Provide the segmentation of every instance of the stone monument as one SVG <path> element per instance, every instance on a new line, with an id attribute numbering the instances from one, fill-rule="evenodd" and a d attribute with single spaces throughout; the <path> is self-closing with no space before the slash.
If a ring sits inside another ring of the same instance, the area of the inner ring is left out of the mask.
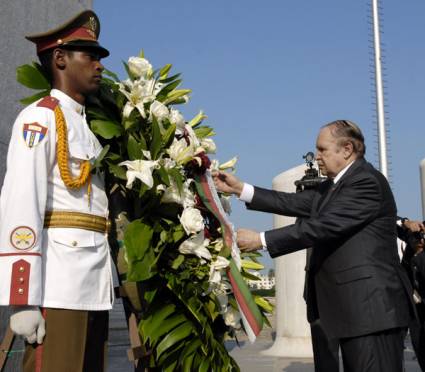
<path id="1" fill-rule="evenodd" d="M 92 0 L 17 0 L 15 1 L 0 1 L 0 33 L 2 37 L 2 46 L 0 50 L 0 74 L 1 78 L 0 101 L 1 108 L 0 123 L 0 179 L 2 185 L 6 167 L 7 149 L 13 123 L 18 113 L 24 107 L 18 102 L 21 98 L 31 95 L 33 92 L 21 86 L 16 80 L 16 67 L 37 60 L 34 45 L 25 39 L 23 35 L 43 32 L 62 23 L 80 11 L 92 8 Z M 21 371 L 21 361 L 23 346 L 22 341 L 15 341 L 6 363 L 4 370 L 9 372 L 16 371 Z M 0 306 L 0 342 L 3 337 L 9 318 L 8 308 Z"/>
<path id="2" fill-rule="evenodd" d="M 271 348 L 261 352 L 266 355 L 289 358 L 313 358 L 310 330 L 306 314 L 306 305 L 303 298 L 306 258 L 306 250 L 302 250 L 275 259 L 276 295 L 276 338 L 274 343 Z M 273 179 L 273 189 L 278 191 L 291 192 L 295 192 L 296 188 L 294 182 L 301 179 L 305 175 L 306 165 L 305 164 L 293 168 L 280 174 Z M 274 215 L 274 229 L 295 223 L 295 218 L 282 216 Z"/>

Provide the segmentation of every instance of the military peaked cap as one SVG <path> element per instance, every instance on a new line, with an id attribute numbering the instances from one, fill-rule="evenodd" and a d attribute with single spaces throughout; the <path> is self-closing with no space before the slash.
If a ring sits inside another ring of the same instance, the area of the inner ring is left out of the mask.
<path id="1" fill-rule="evenodd" d="M 43 33 L 26 36 L 26 39 L 36 44 L 37 48 L 37 54 L 40 54 L 45 51 L 54 48 L 62 47 L 67 48 L 85 48 L 96 49 L 99 54 L 102 58 L 106 57 L 110 54 L 108 50 L 99 45 L 98 38 L 100 31 L 100 23 L 96 14 L 90 10 L 85 10 L 74 17 L 62 25 L 52 30 Z"/>

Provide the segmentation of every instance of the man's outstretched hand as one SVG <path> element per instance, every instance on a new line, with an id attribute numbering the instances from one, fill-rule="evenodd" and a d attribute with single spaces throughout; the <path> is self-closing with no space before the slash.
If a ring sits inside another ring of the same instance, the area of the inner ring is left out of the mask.
<path id="1" fill-rule="evenodd" d="M 217 190 L 224 193 L 233 194 L 239 197 L 243 189 L 244 183 L 237 178 L 237 177 L 232 174 L 226 172 L 218 171 L 213 171 L 212 176 Z"/>
<path id="2" fill-rule="evenodd" d="M 262 244 L 261 240 L 260 233 L 257 232 L 252 230 L 246 229 L 238 229 L 237 232 L 237 244 L 241 251 L 249 252 L 258 250 L 262 248 Z"/>

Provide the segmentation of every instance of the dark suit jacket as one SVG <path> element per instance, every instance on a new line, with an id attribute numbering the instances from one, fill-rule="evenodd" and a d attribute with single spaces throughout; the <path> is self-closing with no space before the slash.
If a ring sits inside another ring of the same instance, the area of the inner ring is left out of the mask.
<path id="1" fill-rule="evenodd" d="M 357 159 L 335 186 L 330 179 L 321 184 L 317 190 L 307 190 L 301 193 L 287 193 L 255 188 L 253 199 L 247 208 L 289 216 L 300 217 L 296 224 L 265 232 L 268 251 L 273 258 L 309 247 L 313 247 L 308 270 L 307 297 L 307 307 L 309 322 L 319 318 L 329 336 L 338 338 L 359 336 L 397 327 L 407 326 L 410 316 L 410 306 L 411 288 L 399 262 L 396 240 L 396 205 L 390 188 L 384 176 L 363 159 Z"/>

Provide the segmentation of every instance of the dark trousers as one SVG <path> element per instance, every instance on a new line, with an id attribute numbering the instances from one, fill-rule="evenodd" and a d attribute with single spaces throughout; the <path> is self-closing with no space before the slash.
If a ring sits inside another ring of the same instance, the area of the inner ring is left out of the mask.
<path id="1" fill-rule="evenodd" d="M 339 343 L 337 339 L 329 339 L 326 334 L 321 325 L 320 320 L 316 320 L 316 321 L 310 324 L 311 330 L 312 341 L 314 360 L 315 372 L 339 372 Z"/>
<path id="2" fill-rule="evenodd" d="M 396 328 L 368 335 L 351 338 L 344 338 L 339 340 L 342 356 L 344 368 L 344 372 L 403 372 L 403 356 L 404 340 L 406 332 L 405 328 Z"/>
<path id="3" fill-rule="evenodd" d="M 108 335 L 108 311 L 88 311 L 57 309 L 49 309 L 43 309 L 43 315 L 46 320 L 46 335 L 42 345 L 33 345 L 27 344 L 24 357 L 23 372 L 102 372 L 106 371 L 106 350 Z"/>

